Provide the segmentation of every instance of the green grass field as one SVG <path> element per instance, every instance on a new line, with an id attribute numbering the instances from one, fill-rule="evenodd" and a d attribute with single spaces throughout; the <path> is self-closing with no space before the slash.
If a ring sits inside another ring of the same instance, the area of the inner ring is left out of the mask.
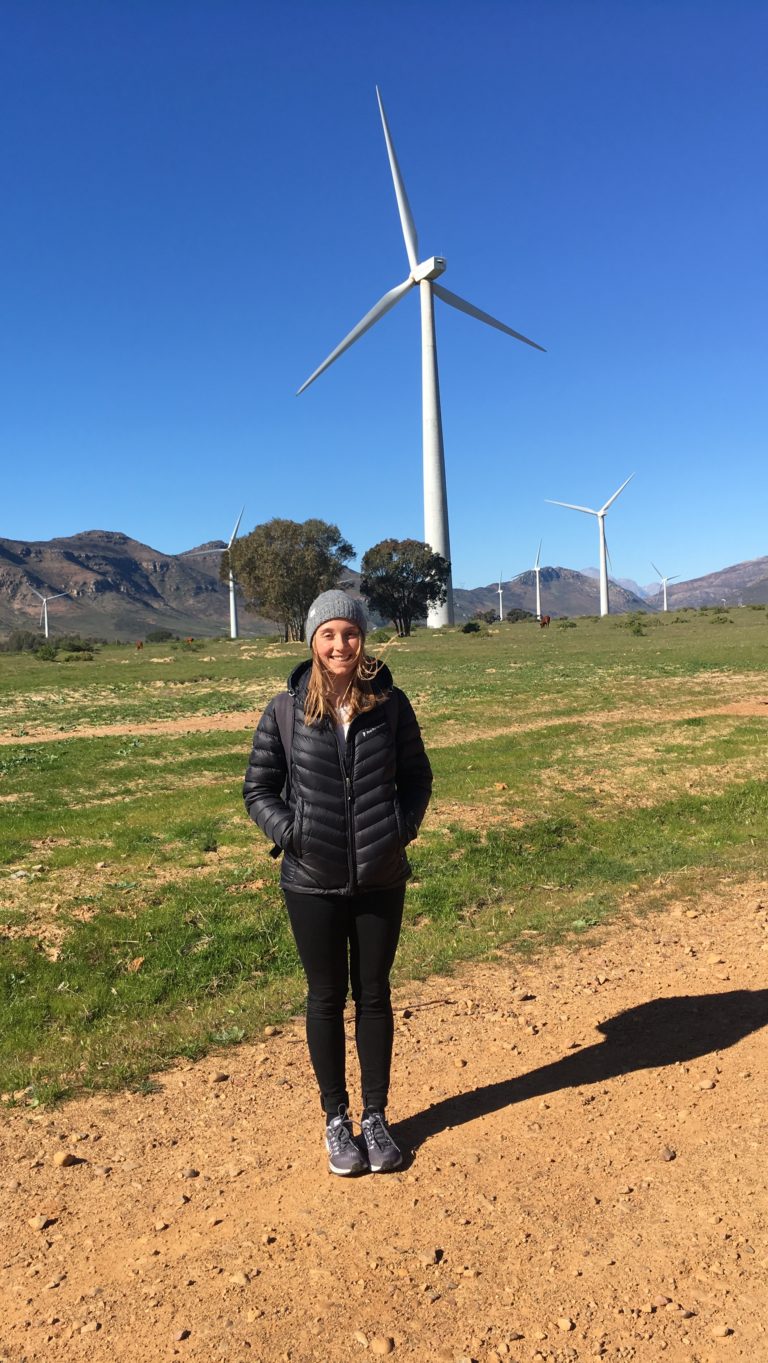
<path id="1" fill-rule="evenodd" d="M 266 841 L 244 815 L 240 790 L 255 715 L 305 651 L 301 645 L 226 640 L 184 647 L 103 648 L 92 661 L 51 662 L 0 654 L 0 1007 L 0 1090 L 22 1102 L 48 1102 L 79 1090 L 146 1084 L 151 1073 L 172 1061 L 244 1039 L 301 1007 L 303 987 Z M 435 798 L 411 858 L 414 872 L 396 975 L 401 980 L 449 968 L 454 960 L 492 954 L 502 943 L 527 952 L 583 933 L 623 911 L 642 911 L 700 893 L 722 882 L 764 873 L 768 812 L 766 728 L 768 721 L 768 611 L 747 608 L 643 618 L 613 617 L 552 626 L 508 625 L 477 635 L 423 631 L 382 651 L 418 711 L 435 772 Z"/>

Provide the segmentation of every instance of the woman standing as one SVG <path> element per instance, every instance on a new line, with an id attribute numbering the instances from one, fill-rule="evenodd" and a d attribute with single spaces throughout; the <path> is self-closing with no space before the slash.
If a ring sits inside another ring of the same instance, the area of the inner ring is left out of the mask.
<path id="1" fill-rule="evenodd" d="M 308 983 L 306 1022 L 309 1053 L 320 1090 L 330 1171 L 341 1175 L 392 1170 L 402 1158 L 385 1122 L 394 1032 L 389 979 L 400 932 L 406 882 L 411 873 L 404 849 L 416 836 L 431 794 L 432 774 L 413 709 L 404 693 L 394 687 L 388 667 L 365 655 L 366 618 L 361 603 L 337 589 L 320 594 L 308 611 L 305 635 L 312 657 L 295 668 L 288 681 L 289 702 L 277 696 L 266 707 L 256 731 L 243 791 L 248 814 L 274 842 L 273 855 L 284 852 L 281 883 L 294 936 Z M 344 1010 L 350 979 L 355 1007 L 355 1042 L 361 1071 L 363 1152 L 353 1137 L 345 1070 Z"/>

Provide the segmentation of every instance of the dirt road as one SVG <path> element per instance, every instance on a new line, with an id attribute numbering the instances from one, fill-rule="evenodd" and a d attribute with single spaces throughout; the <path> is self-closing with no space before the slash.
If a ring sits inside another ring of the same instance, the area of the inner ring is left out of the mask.
<path id="1" fill-rule="evenodd" d="M 401 1173 L 344 1180 L 326 1174 L 318 1110 L 298 1021 L 265 1040 L 159 1076 L 157 1093 L 77 1100 L 53 1114 L 16 1108 L 0 1118 L 2 1272 L 0 1276 L 0 1358 L 10 1360 L 226 1360 L 230 1363 L 334 1363 L 392 1352 L 395 1362 L 535 1363 L 598 1358 L 677 1363 L 768 1359 L 768 1055 L 768 885 L 723 886 L 720 895 L 613 928 L 598 942 L 522 964 L 511 957 L 399 990 L 392 1116 L 408 1157 Z M 57 1168 L 56 1153 L 71 1152 L 81 1162 Z"/>

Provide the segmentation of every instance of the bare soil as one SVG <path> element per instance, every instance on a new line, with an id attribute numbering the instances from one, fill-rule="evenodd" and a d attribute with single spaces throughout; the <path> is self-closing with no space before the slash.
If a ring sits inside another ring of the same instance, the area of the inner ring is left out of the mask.
<path id="1" fill-rule="evenodd" d="M 523 961 L 512 955 L 398 989 L 391 1119 L 406 1158 L 401 1172 L 349 1180 L 327 1173 L 319 1111 L 299 1018 L 268 1038 L 158 1075 L 156 1092 L 80 1098 L 52 1113 L 19 1106 L 0 1117 L 0 1358 L 10 1360 L 226 1360 L 230 1363 L 342 1363 L 392 1350 L 395 1360 L 560 1363 L 595 1358 L 681 1363 L 768 1359 L 768 1199 L 766 1195 L 768 964 L 768 884 L 734 884 L 661 913 L 617 923 L 597 941 Z M 63 1151 L 78 1158 L 70 1168 L 53 1163 Z"/>

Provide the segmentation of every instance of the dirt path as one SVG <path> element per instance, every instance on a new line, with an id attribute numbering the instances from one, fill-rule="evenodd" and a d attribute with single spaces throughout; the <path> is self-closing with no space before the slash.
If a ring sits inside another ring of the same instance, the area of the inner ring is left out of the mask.
<path id="1" fill-rule="evenodd" d="M 755 698 L 737 701 L 714 707 L 680 710 L 674 707 L 634 707 L 630 709 L 615 708 L 605 712 L 550 717 L 492 728 L 485 727 L 474 730 L 461 720 L 456 722 L 461 734 L 447 733 L 429 740 L 432 747 L 454 746 L 458 741 L 466 742 L 478 737 L 489 738 L 576 722 L 593 725 L 676 720 L 724 715 L 750 717 L 768 717 L 768 699 Z M 0 734 L 0 745 L 52 742 L 73 739 L 209 732 L 253 730 L 258 722 L 260 711 L 182 717 L 174 719 L 80 727 L 66 730 L 45 728 L 25 730 L 23 737 L 18 734 Z"/>
<path id="2" fill-rule="evenodd" d="M 394 1346 L 394 1362 L 542 1363 L 597 1358 L 677 1363 L 768 1359 L 768 1201 L 766 1197 L 768 965 L 768 885 L 752 884 L 609 930 L 602 942 L 522 965 L 511 958 L 398 990 L 393 1121 L 408 1158 L 399 1174 L 344 1180 L 327 1175 L 315 1098 L 299 1021 L 266 1040 L 158 1076 L 158 1093 L 77 1100 L 53 1115 L 15 1108 L 0 1120 L 1 1182 L 0 1358 L 9 1360 L 226 1360 L 230 1363 L 345 1363 Z M 55 1168 L 54 1153 L 73 1150 L 83 1162 Z"/>

